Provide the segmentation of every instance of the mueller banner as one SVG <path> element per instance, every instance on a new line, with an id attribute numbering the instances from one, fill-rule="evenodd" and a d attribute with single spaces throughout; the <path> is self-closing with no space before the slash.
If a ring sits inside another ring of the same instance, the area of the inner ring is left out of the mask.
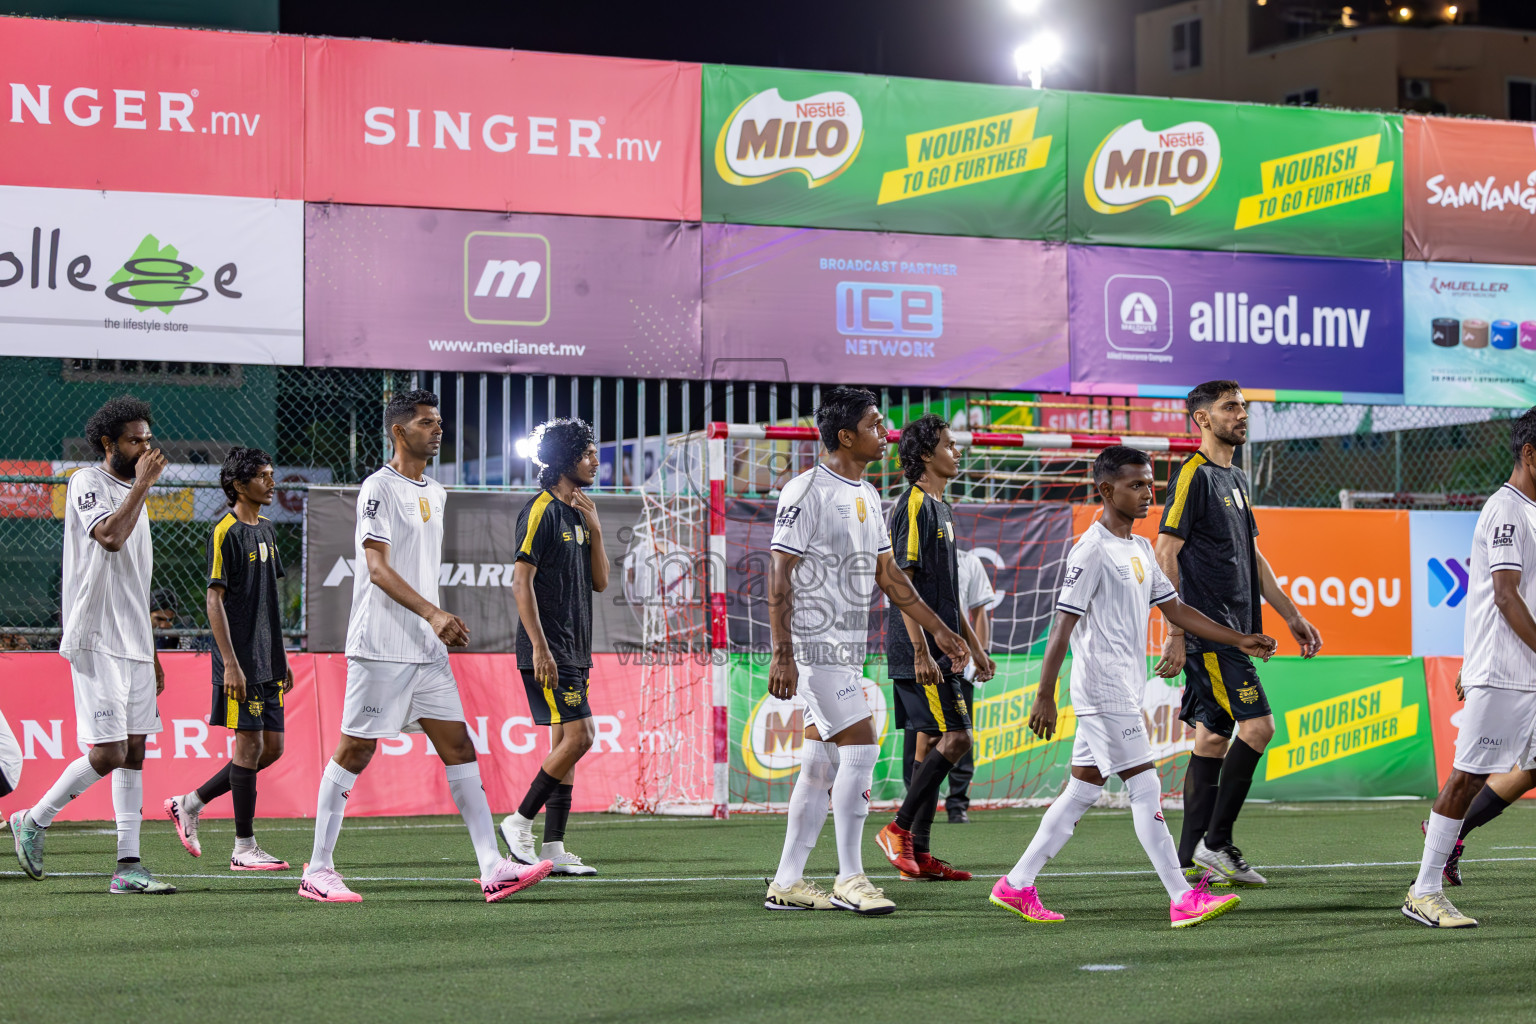
<path id="1" fill-rule="evenodd" d="M 703 210 L 705 219 L 746 223 L 1062 240 L 1065 235 L 1066 95 L 1015 87 L 715 65 L 704 68 Z"/>
<path id="2" fill-rule="evenodd" d="M 1479 263 L 1434 263 L 1408 262 L 1403 264 L 1403 350 L 1405 399 L 1408 404 L 1526 408 L 1536 403 L 1536 266 L 1516 266 Z"/>
<path id="3" fill-rule="evenodd" d="M 342 39 L 305 40 L 305 198 L 312 201 L 686 220 L 699 220 L 700 65 L 520 51 Z"/>
<path id="4" fill-rule="evenodd" d="M 1066 323 L 1066 247 L 1034 241 L 706 224 L 703 265 L 705 375 L 712 378 L 994 389 L 1065 390 L 1068 383 Z"/>
<path id="5" fill-rule="evenodd" d="M 1415 260 L 1516 264 L 1536 264 L 1536 127 L 1527 122 L 1514 123 L 1412 116 L 1404 118 L 1404 259 Z"/>
<path id="6" fill-rule="evenodd" d="M 302 199 L 303 52 L 301 39 L 269 35 L 0 17 L 0 62 L 5 68 L 9 117 L 0 121 L 0 180 L 10 185 Z"/>
<path id="7" fill-rule="evenodd" d="M 1410 517 L 1413 654 L 1424 657 L 1445 656 L 1460 658 L 1464 651 L 1465 617 L 1474 529 L 1480 513 L 1472 511 L 1412 511 Z"/>
<path id="8" fill-rule="evenodd" d="M 467 211 L 307 204 L 306 365 L 651 377 L 698 377 L 700 368 L 699 313 L 700 225 L 658 221 L 497 214 Z"/>
<path id="9" fill-rule="evenodd" d="M 0 319 L 8 328 L 0 339 L 0 355 L 192 361 L 255 364 L 299 364 L 303 362 L 303 203 L 291 200 L 0 186 Z"/>
<path id="10" fill-rule="evenodd" d="M 1069 240 L 1082 243 L 1400 259 L 1402 255 L 1402 119 L 1382 115 L 1153 98 L 1076 94 L 1070 97 L 1071 132 L 1068 171 Z"/>
<path id="11" fill-rule="evenodd" d="M 1324 259 L 1287 256 L 1107 247 L 1071 246 L 1070 250 L 1072 391 L 1082 394 L 1180 396 L 1203 379 L 1238 379 L 1254 398 L 1373 403 L 1402 402 L 1401 265 L 1395 261 Z"/>
<path id="12" fill-rule="evenodd" d="M 442 607 L 462 617 L 471 631 L 470 652 L 514 652 L 517 615 L 512 587 L 513 569 L 519 543 L 516 533 L 517 514 L 534 495 L 527 493 L 455 491 L 450 494 L 445 513 L 443 557 L 439 580 Z M 309 491 L 305 545 L 306 625 L 310 651 L 343 652 L 355 576 L 359 570 L 354 542 L 357 488 L 317 488 Z M 639 497 L 592 494 L 603 529 L 604 547 L 611 564 L 609 589 L 592 595 L 594 652 L 632 652 L 639 647 L 647 601 L 634 582 L 645 566 L 630 555 L 643 511 Z"/>

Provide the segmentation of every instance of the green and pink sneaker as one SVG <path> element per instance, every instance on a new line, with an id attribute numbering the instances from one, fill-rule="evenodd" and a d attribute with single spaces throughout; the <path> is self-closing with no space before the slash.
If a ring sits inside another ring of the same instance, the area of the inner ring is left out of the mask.
<path id="1" fill-rule="evenodd" d="M 1064 915 L 1044 908 L 1040 901 L 1035 887 L 1012 888 L 1005 876 L 998 879 L 993 888 L 989 902 L 1034 923 L 1056 923 L 1064 920 Z"/>

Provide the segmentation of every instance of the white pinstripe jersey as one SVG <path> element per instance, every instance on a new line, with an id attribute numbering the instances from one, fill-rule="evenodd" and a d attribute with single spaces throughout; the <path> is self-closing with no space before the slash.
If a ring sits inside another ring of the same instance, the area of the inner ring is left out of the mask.
<path id="1" fill-rule="evenodd" d="M 440 658 L 446 649 L 426 620 L 396 602 L 370 581 L 363 543 L 369 539 L 389 544 L 389 563 L 408 585 L 433 605 L 439 604 L 439 585 L 446 490 L 430 477 L 414 482 L 386 465 L 363 481 L 358 498 L 355 538 L 356 571 L 345 648 L 346 656 L 393 662 L 429 662 Z"/>
<path id="2" fill-rule="evenodd" d="M 92 650 L 128 660 L 149 662 L 155 659 L 149 601 L 154 561 L 148 511 L 142 505 L 135 525 L 121 550 L 112 553 L 91 537 L 91 531 L 121 506 L 132 486 L 98 466 L 86 466 L 71 474 L 67 487 L 61 590 L 63 631 L 59 652 L 67 659 L 75 650 Z"/>

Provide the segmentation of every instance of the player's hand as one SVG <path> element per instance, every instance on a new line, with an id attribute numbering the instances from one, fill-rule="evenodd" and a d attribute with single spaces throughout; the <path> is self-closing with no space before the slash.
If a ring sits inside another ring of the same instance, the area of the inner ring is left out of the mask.
<path id="1" fill-rule="evenodd" d="M 1319 631 L 1299 614 L 1287 623 L 1293 637 L 1301 648 L 1301 654 L 1303 658 L 1311 658 L 1316 656 L 1324 645 Z"/>
<path id="2" fill-rule="evenodd" d="M 435 634 L 449 647 L 463 647 L 469 644 L 469 632 L 467 626 L 460 617 L 438 608 L 428 617 L 428 621 Z"/>
<path id="3" fill-rule="evenodd" d="M 924 648 L 914 651 L 914 666 L 916 682 L 921 686 L 937 686 L 943 681 L 943 673 L 924 644 Z"/>
<path id="4" fill-rule="evenodd" d="M 227 698 L 242 702 L 246 696 L 246 678 L 238 663 L 226 663 L 224 673 L 224 691 Z"/>
<path id="5" fill-rule="evenodd" d="M 558 685 L 559 675 L 558 666 L 547 645 L 540 645 L 534 648 L 533 656 L 535 680 L 545 689 L 553 689 Z"/>
<path id="6" fill-rule="evenodd" d="M 282 686 L 282 694 L 285 695 L 292 691 L 294 684 L 294 678 L 291 668 L 288 668 Z"/>
<path id="7" fill-rule="evenodd" d="M 996 673 L 996 662 L 985 652 L 978 651 L 974 653 L 975 673 L 975 682 L 984 683 L 993 679 Z"/>
<path id="8" fill-rule="evenodd" d="M 162 449 L 152 448 L 142 454 L 135 464 L 135 480 L 149 486 L 155 483 L 167 466 L 167 461 Z"/>
<path id="9" fill-rule="evenodd" d="M 598 518 L 596 506 L 592 499 L 583 491 L 578 489 L 575 494 L 571 503 L 572 507 L 582 512 L 590 531 L 594 533 L 601 533 L 601 524 Z"/>
<path id="10" fill-rule="evenodd" d="M 1058 715 L 1056 704 L 1053 698 L 1047 697 L 1042 693 L 1037 692 L 1037 696 L 1030 713 L 1028 724 L 1030 730 L 1038 737 L 1045 740 L 1050 740 L 1056 730 Z"/>
<path id="11" fill-rule="evenodd" d="M 787 700 L 793 698 L 798 690 L 798 670 L 790 648 L 781 648 L 775 650 L 771 658 L 769 672 L 769 693 L 778 699 Z"/>
<path id="12" fill-rule="evenodd" d="M 156 696 L 162 695 L 165 685 L 165 673 L 156 652 L 153 662 L 156 682 Z"/>
<path id="13" fill-rule="evenodd" d="M 1249 634 L 1244 637 L 1238 648 L 1248 655 L 1266 661 L 1274 654 L 1277 648 L 1277 641 L 1273 638 L 1263 634 Z"/>
<path id="14" fill-rule="evenodd" d="M 964 639 L 958 634 L 946 628 L 942 633 L 935 635 L 935 641 L 943 653 L 949 657 L 951 663 L 950 672 L 956 674 L 962 673 L 966 664 L 970 661 L 970 651 Z"/>
<path id="15" fill-rule="evenodd" d="M 1462 683 L 1462 675 L 1461 670 L 1458 670 L 1458 674 L 1455 681 L 1455 693 L 1458 701 L 1465 702 L 1465 694 Z"/>
<path id="16" fill-rule="evenodd" d="M 1173 678 L 1183 671 L 1187 656 L 1185 638 L 1183 634 L 1170 632 L 1164 642 L 1162 657 L 1154 668 L 1154 673 L 1161 678 Z"/>

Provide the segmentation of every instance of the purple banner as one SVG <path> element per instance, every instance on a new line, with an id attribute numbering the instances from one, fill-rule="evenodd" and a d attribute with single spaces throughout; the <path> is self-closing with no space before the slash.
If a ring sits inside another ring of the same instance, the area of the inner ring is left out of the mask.
<path id="1" fill-rule="evenodd" d="M 661 221 L 315 204 L 306 207 L 305 365 L 453 371 L 480 371 L 650 377 L 697 377 L 701 366 L 699 331 L 700 226 Z"/>
<path id="2" fill-rule="evenodd" d="M 1063 391 L 1067 384 L 1066 247 L 1034 241 L 717 224 L 704 224 L 703 288 L 705 375 L 719 379 Z"/>
<path id="3" fill-rule="evenodd" d="M 1235 379 L 1254 391 L 1304 392 L 1334 400 L 1401 402 L 1403 386 L 1401 264 L 1391 261 L 1106 247 L 1070 247 L 1072 390 L 1077 393 L 1123 395 L 1178 395 L 1205 379 Z"/>

